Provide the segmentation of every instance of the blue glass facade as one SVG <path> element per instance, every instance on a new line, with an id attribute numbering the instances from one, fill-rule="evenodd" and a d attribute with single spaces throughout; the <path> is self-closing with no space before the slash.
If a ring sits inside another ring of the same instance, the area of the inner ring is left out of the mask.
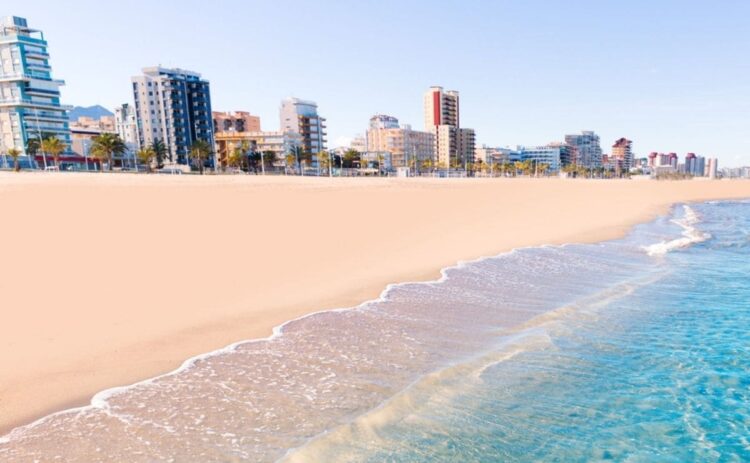
<path id="1" fill-rule="evenodd" d="M 148 146 L 158 139 L 165 144 L 169 152 L 170 160 L 179 164 L 189 164 L 188 154 L 193 143 L 198 140 L 204 140 L 214 147 L 214 137 L 209 82 L 196 73 L 179 69 L 169 69 L 156 67 L 143 69 L 143 75 L 132 78 L 139 146 Z"/>

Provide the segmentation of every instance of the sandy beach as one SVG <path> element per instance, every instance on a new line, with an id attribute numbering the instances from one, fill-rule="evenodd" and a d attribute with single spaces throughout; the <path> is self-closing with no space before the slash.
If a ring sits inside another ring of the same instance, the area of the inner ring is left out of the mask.
<path id="1" fill-rule="evenodd" d="M 388 283 L 434 279 L 445 266 L 523 246 L 597 241 L 619 237 L 635 224 L 664 213 L 675 202 L 750 197 L 750 181 L 598 181 L 539 179 L 344 179 L 241 176 L 179 176 L 0 172 L 2 264 L 0 268 L 0 434 L 54 411 L 88 403 L 95 393 L 110 387 L 129 384 L 176 368 L 187 358 L 241 340 L 268 336 L 274 326 L 311 312 L 355 305 L 377 296 Z"/>

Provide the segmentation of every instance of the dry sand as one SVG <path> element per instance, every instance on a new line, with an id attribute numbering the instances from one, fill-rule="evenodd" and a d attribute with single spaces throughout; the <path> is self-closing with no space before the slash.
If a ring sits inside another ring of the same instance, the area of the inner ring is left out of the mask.
<path id="1" fill-rule="evenodd" d="M 268 336 L 273 327 L 298 316 L 323 309 L 352 306 L 378 295 L 388 283 L 437 278 L 441 267 L 522 246 L 603 240 L 620 236 L 633 225 L 663 213 L 675 202 L 750 196 L 750 181 L 594 181 L 515 179 L 340 179 L 242 176 L 222 177 L 45 173 L 0 173 L 0 246 L 0 434 L 53 411 L 87 403 L 95 392 L 144 379 L 176 368 L 187 358 L 240 340 Z"/>

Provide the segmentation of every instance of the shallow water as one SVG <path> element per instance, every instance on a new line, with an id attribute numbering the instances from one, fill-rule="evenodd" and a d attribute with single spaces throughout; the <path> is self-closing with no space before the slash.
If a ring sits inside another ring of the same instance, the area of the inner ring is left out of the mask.
<path id="1" fill-rule="evenodd" d="M 750 459 L 750 337 L 746 328 L 750 319 L 750 204 L 738 202 L 676 207 L 673 215 L 635 228 L 627 238 L 600 244 L 529 248 L 447 269 L 439 282 L 394 285 L 379 299 L 352 310 L 324 312 L 288 323 L 279 336 L 235 346 L 191 361 L 176 373 L 98 395 L 90 407 L 61 413 L 14 431 L 0 442 L 0 461 L 205 461 L 594 461 L 745 461 Z"/>

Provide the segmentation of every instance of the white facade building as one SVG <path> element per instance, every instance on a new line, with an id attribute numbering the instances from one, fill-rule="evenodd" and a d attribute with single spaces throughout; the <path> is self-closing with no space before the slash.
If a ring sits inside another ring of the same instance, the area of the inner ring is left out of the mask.
<path id="1" fill-rule="evenodd" d="M 132 105 L 126 103 L 114 109 L 115 129 L 117 133 L 124 142 L 130 151 L 137 151 L 140 147 L 138 140 L 138 133 L 135 110 Z"/>
<path id="2" fill-rule="evenodd" d="M 316 102 L 295 98 L 289 98 L 282 101 L 280 112 L 280 131 L 296 134 L 301 138 L 301 146 L 305 151 L 315 154 L 326 149 L 326 130 L 325 119 L 318 114 L 318 108 Z"/>

